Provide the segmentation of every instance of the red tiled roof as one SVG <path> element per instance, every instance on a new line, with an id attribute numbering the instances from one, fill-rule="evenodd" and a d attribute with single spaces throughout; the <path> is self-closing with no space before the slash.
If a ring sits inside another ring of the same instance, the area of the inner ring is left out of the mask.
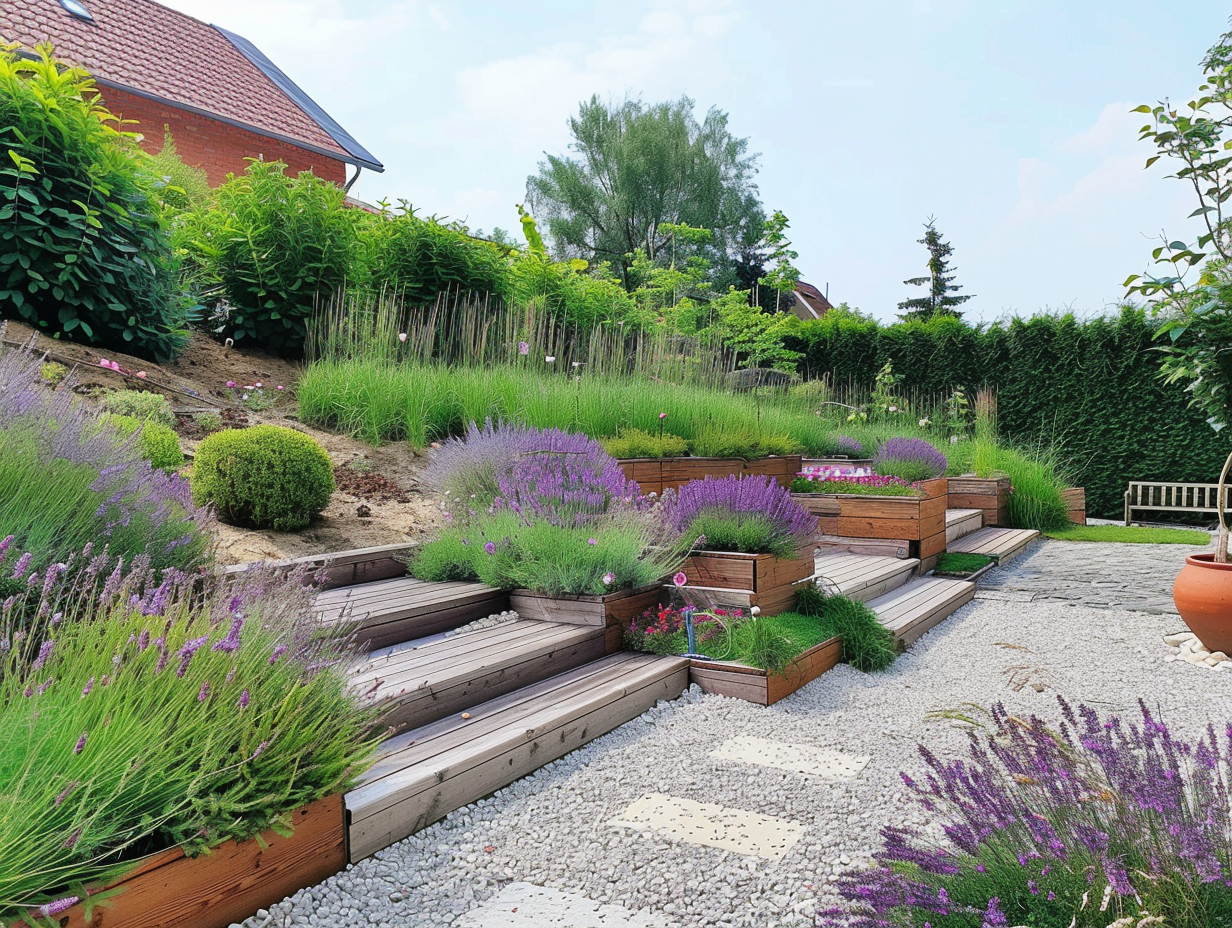
<path id="1" fill-rule="evenodd" d="M 350 161 L 341 145 L 214 27 L 150 0 L 82 0 L 95 22 L 85 22 L 66 11 L 58 0 L 4 0 L 0 5 L 0 38 L 29 48 L 50 41 L 58 58 L 89 70 L 103 85 L 109 83 L 212 114 L 279 138 L 302 143 Z"/>

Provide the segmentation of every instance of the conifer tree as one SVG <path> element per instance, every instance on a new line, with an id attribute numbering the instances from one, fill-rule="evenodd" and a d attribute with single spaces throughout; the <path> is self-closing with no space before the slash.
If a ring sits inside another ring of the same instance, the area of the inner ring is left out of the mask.
<path id="1" fill-rule="evenodd" d="M 906 280 L 905 285 L 927 287 L 929 292 L 925 296 L 911 298 L 898 304 L 899 310 L 907 310 L 899 316 L 904 321 L 912 319 L 926 321 L 938 315 L 946 315 L 961 318 L 962 313 L 954 308 L 970 299 L 973 295 L 957 295 L 960 285 L 952 284 L 955 276 L 948 261 L 953 250 L 951 245 L 941 239 L 941 235 L 935 227 L 935 217 L 930 216 L 925 226 L 926 234 L 919 242 L 925 245 L 930 255 L 928 262 L 929 275 Z"/>

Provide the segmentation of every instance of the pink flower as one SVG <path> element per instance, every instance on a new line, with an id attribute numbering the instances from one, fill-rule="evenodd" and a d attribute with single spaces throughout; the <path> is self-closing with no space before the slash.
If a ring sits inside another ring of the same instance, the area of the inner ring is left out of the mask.
<path id="1" fill-rule="evenodd" d="M 284 386 L 280 384 L 276 386 L 276 390 L 280 391 L 284 390 Z"/>
<path id="2" fill-rule="evenodd" d="M 110 368 L 111 364 L 110 360 L 103 358 L 99 358 L 99 366 L 106 368 Z"/>
<path id="3" fill-rule="evenodd" d="M 139 371 L 134 375 L 138 378 L 146 379 L 147 373 L 144 371 Z"/>
<path id="4" fill-rule="evenodd" d="M 405 343 L 407 339 L 407 333 L 399 333 L 398 339 L 401 343 Z"/>
<path id="5" fill-rule="evenodd" d="M 232 380 L 228 380 L 226 383 L 226 387 L 230 388 L 234 388 L 236 386 L 236 382 Z"/>
<path id="6" fill-rule="evenodd" d="M 684 586 L 688 581 L 686 574 L 682 571 L 678 571 L 673 577 L 673 582 L 675 586 L 680 587 Z"/>
<path id="7" fill-rule="evenodd" d="M 668 413 L 664 412 L 660 412 L 659 415 L 659 419 L 662 420 L 666 418 Z"/>
<path id="8" fill-rule="evenodd" d="M 263 383 L 259 381 L 255 382 L 255 387 L 259 389 L 263 387 Z"/>
<path id="9" fill-rule="evenodd" d="M 485 552 L 490 555 L 494 554 L 496 550 L 496 545 L 490 541 L 484 544 L 484 548 Z"/>
<path id="10" fill-rule="evenodd" d="M 609 571 L 603 575 L 602 582 L 606 585 L 610 585 L 614 582 L 616 578 L 614 573 Z"/>
<path id="11" fill-rule="evenodd" d="M 598 545 L 597 539 L 592 537 L 588 539 L 587 544 L 593 546 Z"/>

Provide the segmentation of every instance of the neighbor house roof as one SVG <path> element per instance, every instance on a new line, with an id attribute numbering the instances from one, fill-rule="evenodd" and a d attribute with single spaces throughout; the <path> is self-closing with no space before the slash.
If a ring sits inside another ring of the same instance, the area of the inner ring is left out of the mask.
<path id="1" fill-rule="evenodd" d="M 825 315 L 833 307 L 826 297 L 817 287 L 799 280 L 793 293 L 796 299 L 793 309 L 801 319 L 818 319 Z"/>
<path id="2" fill-rule="evenodd" d="M 59 0 L 5 0 L 0 5 L 0 39 L 30 48 L 50 41 L 58 58 L 89 70 L 98 83 L 204 115 L 368 169 L 382 172 L 383 166 L 261 52 L 244 38 L 149 0 L 76 0 L 90 14 L 88 19 L 70 12 Z"/>

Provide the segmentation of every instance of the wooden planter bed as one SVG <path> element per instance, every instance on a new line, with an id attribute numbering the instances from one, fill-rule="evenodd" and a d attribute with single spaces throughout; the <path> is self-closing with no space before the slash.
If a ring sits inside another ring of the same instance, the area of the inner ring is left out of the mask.
<path id="1" fill-rule="evenodd" d="M 334 794 L 292 813 L 293 835 L 287 839 L 272 831 L 263 834 L 264 848 L 255 837 L 239 843 L 229 841 L 207 854 L 188 859 L 178 847 L 151 856 L 111 887 L 121 891 L 94 908 L 91 922 L 86 923 L 84 905 L 76 905 L 57 918 L 63 928 L 222 928 L 245 919 L 305 887 L 311 886 L 346 868 L 347 861 L 343 796 Z"/>
<path id="2" fill-rule="evenodd" d="M 948 509 L 979 509 L 983 511 L 983 527 L 1004 527 L 1009 525 L 1008 503 L 1010 491 L 1010 480 L 1008 476 L 983 478 L 968 475 L 948 478 Z"/>
<path id="3" fill-rule="evenodd" d="M 687 483 L 707 477 L 744 476 L 771 476 L 784 486 L 788 486 L 801 469 L 801 455 L 784 455 L 748 461 L 738 458 L 720 458 L 688 457 L 628 459 L 618 461 L 627 478 L 637 481 L 643 494 L 660 494 L 666 489 L 677 489 Z"/>
<path id="4" fill-rule="evenodd" d="M 828 549 L 860 549 L 866 553 L 873 553 L 882 548 L 888 553 L 906 549 L 907 555 L 921 559 L 921 570 L 929 569 L 931 563 L 946 547 L 946 511 L 948 504 L 948 480 L 943 477 L 921 482 L 921 496 L 883 496 L 852 494 L 792 493 L 793 498 L 808 511 L 819 518 L 819 544 Z"/>
<path id="5" fill-rule="evenodd" d="M 796 559 L 779 558 L 769 554 L 749 554 L 734 552 L 698 551 L 689 557 L 682 569 L 689 581 L 684 590 L 697 589 L 705 592 L 707 598 L 723 600 L 714 604 L 747 607 L 758 606 L 766 616 L 793 609 L 796 584 L 813 576 L 815 572 L 814 548 L 811 544 L 801 549 Z"/>
<path id="6" fill-rule="evenodd" d="M 690 682 L 698 685 L 704 692 L 734 697 L 765 706 L 772 705 L 814 680 L 837 664 L 842 654 L 841 638 L 836 636 L 815 646 L 799 655 L 783 674 L 770 674 L 764 670 L 733 662 L 690 660 Z"/>
<path id="7" fill-rule="evenodd" d="M 1085 488 L 1068 488 L 1060 493 L 1066 504 L 1068 517 L 1071 522 L 1080 525 L 1087 524 Z"/>
<path id="8" fill-rule="evenodd" d="M 509 594 L 510 608 L 518 613 L 520 618 L 595 626 L 606 628 L 606 653 L 610 654 L 622 650 L 624 629 L 635 618 L 666 600 L 663 585 L 656 583 L 634 590 L 626 590 L 599 596 L 549 596 L 525 589 L 514 590 Z"/>

